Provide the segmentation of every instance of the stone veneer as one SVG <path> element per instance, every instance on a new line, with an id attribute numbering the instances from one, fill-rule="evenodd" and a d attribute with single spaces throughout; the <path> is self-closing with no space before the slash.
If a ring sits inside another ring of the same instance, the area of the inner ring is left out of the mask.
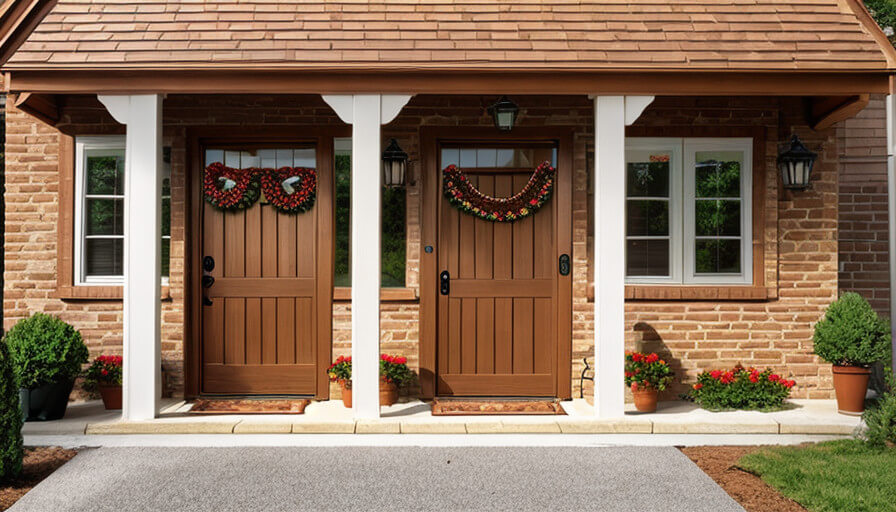
<path id="1" fill-rule="evenodd" d="M 790 98 L 681 98 L 658 98 L 636 124 L 675 127 L 761 126 L 766 132 L 766 282 L 773 301 L 628 301 L 626 308 L 626 347 L 660 351 L 687 380 L 702 369 L 740 364 L 770 366 L 798 380 L 795 397 L 828 398 L 832 396 L 830 369 L 811 354 L 812 326 L 837 292 L 838 152 L 834 129 L 815 134 L 804 125 L 802 104 Z M 112 300 L 61 300 L 56 294 L 58 190 L 58 137 L 54 129 L 18 112 L 8 101 L 6 166 L 7 231 L 4 305 L 6 329 L 35 310 L 56 314 L 82 331 L 93 355 L 121 351 L 121 302 Z M 172 234 L 170 296 L 163 302 L 163 364 L 169 371 L 174 394 L 183 392 L 184 286 L 184 178 L 186 170 L 186 127 L 193 125 L 315 125 L 339 123 L 328 107 L 317 96 L 201 96 L 170 95 L 164 103 L 164 144 L 172 146 Z M 573 397 L 579 396 L 578 377 L 583 356 L 593 363 L 593 303 L 589 301 L 587 156 L 593 145 L 593 105 L 586 97 L 520 97 L 513 98 L 521 105 L 520 126 L 543 126 L 548 137 L 551 125 L 577 126 L 574 141 L 573 249 Z M 397 137 L 410 156 L 408 195 L 408 287 L 417 288 L 420 245 L 420 209 L 418 131 L 419 125 L 490 126 L 493 122 L 484 109 L 495 98 L 472 96 L 420 96 L 413 99 L 394 122 L 384 128 L 384 137 Z M 811 190 L 799 193 L 779 192 L 775 159 L 778 141 L 786 140 L 795 129 L 811 149 L 821 148 Z M 406 355 L 413 366 L 418 365 L 418 304 L 411 302 L 384 302 L 382 310 L 383 351 Z M 81 134 L 123 133 L 92 96 L 66 97 L 62 103 L 60 129 Z M 350 351 L 350 305 L 339 301 L 334 304 L 334 356 Z M 592 387 L 586 380 L 585 395 L 591 395 Z"/>

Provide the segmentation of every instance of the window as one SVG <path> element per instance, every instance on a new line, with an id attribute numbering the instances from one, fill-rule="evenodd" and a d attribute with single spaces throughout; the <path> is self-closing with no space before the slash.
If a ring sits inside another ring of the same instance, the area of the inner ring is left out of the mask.
<path id="1" fill-rule="evenodd" d="M 125 153 L 125 138 L 121 136 L 81 137 L 76 139 L 75 212 L 75 285 L 120 285 L 123 279 Z M 162 200 L 162 276 L 167 278 L 169 271 L 170 235 L 170 154 L 166 147 L 163 171 Z"/>
<path id="2" fill-rule="evenodd" d="M 389 188 L 383 187 L 381 191 L 382 209 L 381 226 L 381 287 L 406 287 L 406 188 Z M 335 206 L 336 210 L 335 221 L 336 238 L 335 257 L 335 275 L 334 284 L 338 287 L 351 287 L 350 256 L 351 157 L 351 138 L 336 138 L 335 143 L 335 185 L 336 191 Z"/>
<path id="3" fill-rule="evenodd" d="M 752 139 L 707 139 L 631 138 L 626 143 L 626 276 L 629 283 L 708 284 L 752 284 L 751 187 Z"/>

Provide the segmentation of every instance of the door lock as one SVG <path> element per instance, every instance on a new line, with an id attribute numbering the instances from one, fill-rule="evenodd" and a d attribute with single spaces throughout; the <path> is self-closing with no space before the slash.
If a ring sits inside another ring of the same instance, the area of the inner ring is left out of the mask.
<path id="1" fill-rule="evenodd" d="M 558 266 L 559 268 L 559 272 L 561 276 L 569 276 L 571 268 L 570 263 L 570 258 L 568 254 L 562 254 L 559 258 L 559 262 Z"/>
<path id="2" fill-rule="evenodd" d="M 441 272 L 439 277 L 440 285 L 440 293 L 443 295 L 449 295 L 450 291 L 450 275 L 447 270 Z"/>

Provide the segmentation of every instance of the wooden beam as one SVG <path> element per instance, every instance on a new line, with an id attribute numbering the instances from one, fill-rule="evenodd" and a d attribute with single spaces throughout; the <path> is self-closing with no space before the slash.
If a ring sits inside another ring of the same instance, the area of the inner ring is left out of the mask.
<path id="1" fill-rule="evenodd" d="M 59 120 L 59 109 L 55 95 L 43 94 L 25 92 L 19 94 L 14 103 L 16 108 L 26 113 L 51 126 L 55 126 Z"/>
<path id="2" fill-rule="evenodd" d="M 870 97 L 868 93 L 849 96 L 837 96 L 813 98 L 812 102 L 810 123 L 813 130 L 820 131 L 828 128 L 836 123 L 855 116 L 868 105 Z"/>
<path id="3" fill-rule="evenodd" d="M 13 92 L 31 92 L 51 94 L 315 94 L 407 93 L 420 94 L 507 94 L 678 95 L 725 96 L 729 95 L 846 96 L 889 92 L 889 75 L 886 71 L 786 72 L 667 71 L 615 71 L 593 72 L 555 71 L 508 71 L 500 72 L 471 70 L 315 71 L 246 69 L 238 70 L 24 70 L 10 70 L 8 89 Z"/>

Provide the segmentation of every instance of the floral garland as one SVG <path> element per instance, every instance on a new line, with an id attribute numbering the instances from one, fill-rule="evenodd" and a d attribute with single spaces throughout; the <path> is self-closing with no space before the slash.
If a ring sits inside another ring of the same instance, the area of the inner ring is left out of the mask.
<path id="1" fill-rule="evenodd" d="M 480 192 L 455 165 L 450 165 L 443 170 L 443 187 L 444 195 L 453 206 L 465 213 L 487 220 L 497 222 L 512 222 L 532 215 L 546 203 L 552 194 L 556 170 L 547 161 L 537 167 L 525 187 L 515 195 L 505 198 L 490 197 Z"/>
<path id="2" fill-rule="evenodd" d="M 205 199 L 216 208 L 226 211 L 234 211 L 247 208 L 256 202 L 260 196 L 260 186 L 257 174 L 254 169 L 241 170 L 227 167 L 218 161 L 209 165 L 205 170 L 203 183 Z"/>
<path id="3" fill-rule="evenodd" d="M 266 198 L 278 211 L 291 214 L 306 212 L 313 207 L 316 196 L 316 170 L 309 168 L 301 168 L 283 167 L 279 169 L 265 169 L 261 178 L 261 186 Z"/>

